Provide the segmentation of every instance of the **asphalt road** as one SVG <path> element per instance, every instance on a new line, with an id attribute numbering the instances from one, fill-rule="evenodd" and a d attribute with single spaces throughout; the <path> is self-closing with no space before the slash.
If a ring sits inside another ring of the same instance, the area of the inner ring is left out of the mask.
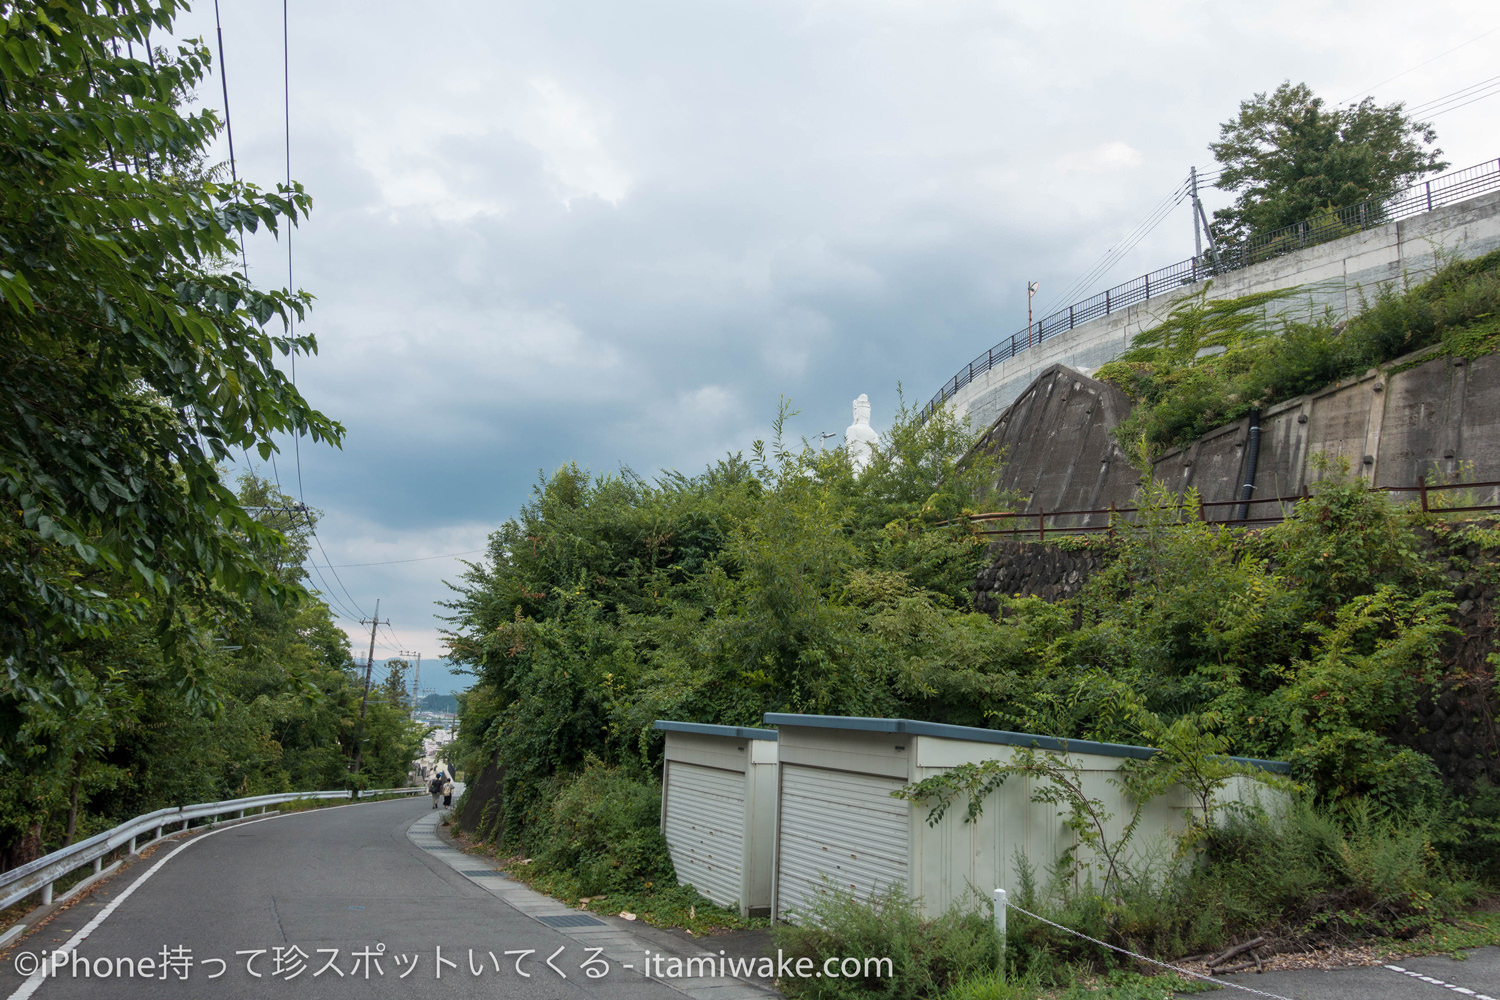
<path id="1" fill-rule="evenodd" d="M 1299 970 L 1258 974 L 1250 973 L 1224 977 L 1225 982 L 1291 1000 L 1440 1000 L 1444 997 L 1467 997 L 1473 1000 L 1495 1000 L 1500 997 L 1500 948 L 1488 947 L 1470 951 L 1464 961 L 1442 956 L 1413 957 L 1392 961 L 1389 965 L 1327 970 Z M 1232 997 L 1251 998 L 1254 994 L 1231 987 L 1213 995 L 1228 1000 Z"/>
<path id="2" fill-rule="evenodd" d="M 484 863 L 454 851 L 433 831 L 429 799 L 420 798 L 318 810 L 254 821 L 166 842 L 11 947 L 0 965 L 0 1000 L 124 1000 L 201 997 L 264 1000 L 354 997 L 447 998 L 665 1000 L 739 1000 L 768 994 L 752 985 L 713 979 L 679 981 L 677 990 L 625 966 L 645 949 L 671 952 L 672 941 L 645 928 L 605 926 L 556 930 L 538 921 L 580 915 L 496 874 L 471 871 Z M 1225 979 L 1262 994 L 1299 1000 L 1439 1000 L 1443 997 L 1500 998 L 1500 948 L 1473 950 L 1464 962 L 1445 957 L 1410 958 L 1382 967 L 1245 974 Z M 47 964 L 51 975 L 31 975 L 33 961 Z M 1253 995 L 1231 987 L 1216 995 L 1227 998 Z"/>
<path id="3" fill-rule="evenodd" d="M 407 828 L 429 814 L 430 802 L 421 798 L 317 810 L 222 828 L 162 846 L 13 946 L 0 971 L 0 1000 L 78 1000 L 192 997 L 266 1000 L 345 997 L 461 1000 L 468 998 L 683 1000 L 683 993 L 613 965 L 596 979 L 582 967 L 589 957 L 577 936 L 565 936 L 485 890 L 438 855 L 411 842 Z M 26 976 L 29 961 L 54 966 L 51 952 L 73 946 L 52 974 Z"/>

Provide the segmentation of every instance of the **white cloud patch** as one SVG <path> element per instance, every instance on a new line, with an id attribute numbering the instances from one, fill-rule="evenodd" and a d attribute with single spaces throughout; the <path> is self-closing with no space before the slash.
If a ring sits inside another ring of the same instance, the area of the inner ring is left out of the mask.
<path id="1" fill-rule="evenodd" d="M 516 133 L 544 155 L 548 174 L 555 180 L 560 198 L 565 205 L 580 197 L 594 197 L 617 206 L 629 192 L 633 179 L 604 146 L 602 136 L 608 124 L 604 115 L 588 106 L 576 95 L 568 93 L 555 80 L 543 77 L 526 81 L 531 98 L 516 118 Z"/>
<path id="2" fill-rule="evenodd" d="M 1057 168 L 1062 171 L 1088 173 L 1110 172 L 1134 169 L 1144 162 L 1141 152 L 1125 142 L 1113 141 L 1083 151 L 1065 154 L 1056 160 Z"/>

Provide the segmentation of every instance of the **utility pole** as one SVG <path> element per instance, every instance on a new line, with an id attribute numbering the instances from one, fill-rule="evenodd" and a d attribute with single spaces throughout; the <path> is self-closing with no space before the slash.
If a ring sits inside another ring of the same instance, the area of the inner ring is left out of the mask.
<path id="1" fill-rule="evenodd" d="M 368 696 L 370 687 L 377 627 L 381 624 L 390 625 L 389 619 L 383 622 L 378 618 L 379 600 L 378 598 L 373 619 L 360 619 L 360 625 L 369 624 L 371 628 L 371 637 L 364 682 L 359 721 L 356 732 L 356 750 L 351 773 L 357 776 L 362 762 L 363 741 L 363 730 L 366 716 Z"/>
<path id="2" fill-rule="evenodd" d="M 1202 254 L 1201 236 L 1199 220 L 1199 215 L 1201 208 L 1198 195 L 1196 165 L 1190 167 L 1190 189 L 1193 211 L 1193 215 L 1195 246 L 1195 262 Z"/>
<path id="3" fill-rule="evenodd" d="M 420 663 L 422 655 L 420 651 L 408 651 L 404 650 L 399 653 L 403 657 L 415 657 L 415 670 L 412 691 L 412 706 L 414 713 L 420 706 L 420 687 L 419 683 L 420 675 Z"/>
<path id="4" fill-rule="evenodd" d="M 1190 191 L 1194 217 L 1195 253 L 1195 271 L 1198 259 L 1202 254 L 1202 236 L 1207 238 L 1210 253 L 1218 262 L 1218 253 L 1213 234 L 1208 222 L 1205 211 L 1199 198 L 1196 166 L 1191 166 L 1190 171 Z"/>

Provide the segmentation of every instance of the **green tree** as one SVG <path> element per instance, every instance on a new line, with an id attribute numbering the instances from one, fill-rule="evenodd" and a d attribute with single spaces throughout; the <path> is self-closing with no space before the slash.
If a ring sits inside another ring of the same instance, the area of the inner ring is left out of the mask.
<path id="1" fill-rule="evenodd" d="M 178 601 L 260 595 L 279 601 L 298 598 L 303 588 L 262 565 L 256 551 L 274 542 L 274 529 L 245 512 L 218 472 L 220 462 L 251 448 L 268 457 L 280 432 L 337 443 L 343 429 L 310 406 L 276 364 L 278 357 L 315 351 L 314 338 L 291 332 L 311 297 L 299 292 L 258 290 L 240 273 L 221 271 L 220 262 L 236 255 L 239 232 L 294 222 L 311 204 L 298 184 L 263 193 L 250 184 L 225 185 L 175 167 L 199 161 L 220 128 L 213 112 L 183 113 L 179 102 L 208 73 L 209 51 L 199 42 L 183 43 L 171 58 L 146 58 L 151 32 L 167 33 L 183 5 L 177 0 L 60 0 L 6 5 L 0 28 L 0 169 L 0 310 L 6 329 L 0 341 L 0 492 L 0 756 L 15 752 L 27 704 L 77 702 L 85 687 L 68 667 L 67 651 L 153 612 L 183 693 L 195 692 L 198 622 L 176 611 Z"/>
<path id="2" fill-rule="evenodd" d="M 1292 225 L 1324 212 L 1387 197 L 1425 173 L 1446 168 L 1439 149 L 1427 149 L 1437 138 L 1431 125 L 1409 119 L 1401 102 L 1379 107 L 1371 97 L 1346 107 L 1329 107 L 1305 85 L 1285 82 L 1269 95 L 1264 91 L 1241 103 L 1238 117 L 1220 125 L 1220 140 L 1208 146 L 1223 168 L 1216 186 L 1239 195 L 1231 207 L 1214 212 L 1222 236 L 1235 239 Z"/>
<path id="3" fill-rule="evenodd" d="M 400 659 L 387 660 L 387 674 L 381 684 L 382 693 L 388 702 L 394 705 L 401 705 L 407 702 L 407 695 L 406 674 L 410 667 L 409 663 Z"/>

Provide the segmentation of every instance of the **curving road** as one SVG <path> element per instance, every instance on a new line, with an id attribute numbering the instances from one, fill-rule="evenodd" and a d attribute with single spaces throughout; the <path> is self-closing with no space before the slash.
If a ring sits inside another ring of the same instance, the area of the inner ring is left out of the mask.
<path id="1" fill-rule="evenodd" d="M 569 923 L 589 920 L 508 880 L 483 873 L 484 863 L 445 846 L 433 830 L 437 815 L 422 798 L 309 811 L 226 827 L 165 844 L 13 946 L 0 969 L 0 1000 L 73 1000 L 193 997 L 237 998 L 388 997 L 410 1000 L 476 998 L 681 1000 L 684 991 L 642 976 L 637 938 L 605 922 L 558 931 L 542 921 Z M 736 980 L 699 979 L 685 992 L 730 1000 L 767 994 Z M 23 976 L 39 960 L 51 974 Z"/>

